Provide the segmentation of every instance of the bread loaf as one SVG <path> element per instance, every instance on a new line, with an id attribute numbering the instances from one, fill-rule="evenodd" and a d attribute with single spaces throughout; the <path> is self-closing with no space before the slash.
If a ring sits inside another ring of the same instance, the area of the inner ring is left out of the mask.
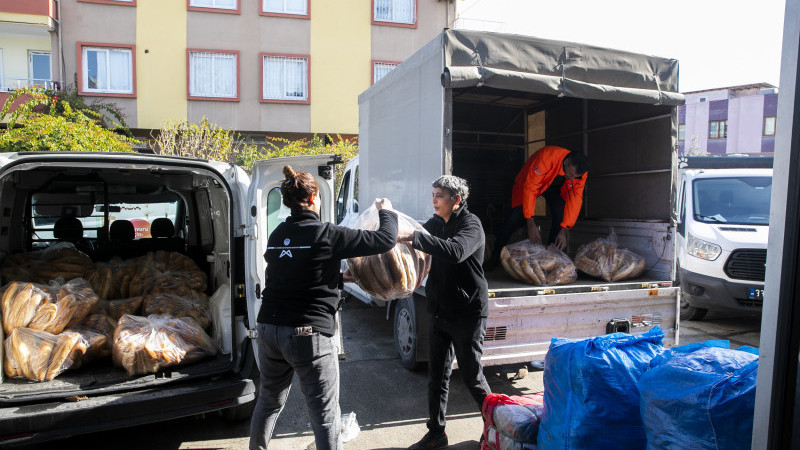
<path id="1" fill-rule="evenodd" d="M 616 241 L 616 235 L 612 233 L 608 238 L 599 238 L 585 246 L 581 246 L 576 254 L 575 263 L 578 269 L 587 274 L 608 281 L 619 281 L 639 276 L 645 270 L 645 262 L 643 258 L 627 249 L 619 248 Z"/>

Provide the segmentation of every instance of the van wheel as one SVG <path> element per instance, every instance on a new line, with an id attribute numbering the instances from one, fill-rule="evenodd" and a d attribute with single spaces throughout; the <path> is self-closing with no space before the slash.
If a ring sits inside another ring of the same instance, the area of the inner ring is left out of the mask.
<path id="1" fill-rule="evenodd" d="M 421 302 L 416 301 L 412 298 L 404 298 L 399 300 L 395 308 L 394 319 L 394 340 L 396 349 L 400 357 L 401 365 L 408 370 L 415 371 L 420 369 L 423 363 L 427 358 L 427 324 L 423 325 L 424 319 L 420 320 L 419 307 Z"/>
<path id="2" fill-rule="evenodd" d="M 680 306 L 680 319 L 683 320 L 697 321 L 702 320 L 708 311 L 707 309 L 695 307 L 689 304 L 688 300 L 685 299 L 686 295 L 684 293 L 681 297 Z"/>

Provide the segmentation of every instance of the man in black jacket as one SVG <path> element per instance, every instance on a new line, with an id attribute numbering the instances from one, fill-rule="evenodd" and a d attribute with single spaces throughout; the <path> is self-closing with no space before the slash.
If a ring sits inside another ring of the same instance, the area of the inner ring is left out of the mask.
<path id="1" fill-rule="evenodd" d="M 488 307 L 488 287 L 482 267 L 485 237 L 480 220 L 466 209 L 466 201 L 469 191 L 466 180 L 446 174 L 433 183 L 433 203 L 435 215 L 423 225 L 430 234 L 415 232 L 411 238 L 412 246 L 431 255 L 432 263 L 426 284 L 426 293 L 431 324 L 430 331 L 428 400 L 430 417 L 427 423 L 428 433 L 409 449 L 439 449 L 448 445 L 445 429 L 445 418 L 453 357 L 457 359 L 463 379 L 480 410 L 484 399 L 491 392 L 483 373 L 481 363 L 482 347 L 487 325 Z"/>

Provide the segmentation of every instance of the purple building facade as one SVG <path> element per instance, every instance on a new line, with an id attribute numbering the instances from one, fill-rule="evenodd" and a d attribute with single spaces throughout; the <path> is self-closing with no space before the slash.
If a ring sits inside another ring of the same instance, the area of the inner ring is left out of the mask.
<path id="1" fill-rule="evenodd" d="M 776 87 L 766 83 L 755 84 L 684 93 L 687 102 L 678 108 L 679 122 L 679 155 L 728 154 L 773 154 L 774 144 L 778 91 Z"/>

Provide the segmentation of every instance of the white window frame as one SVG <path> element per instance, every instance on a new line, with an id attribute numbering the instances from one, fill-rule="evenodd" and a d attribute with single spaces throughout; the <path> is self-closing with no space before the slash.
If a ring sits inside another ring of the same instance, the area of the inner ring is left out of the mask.
<path id="1" fill-rule="evenodd" d="M 237 53 L 217 52 L 195 50 L 191 50 L 189 53 L 189 97 L 196 97 L 217 98 L 224 99 L 236 99 L 238 96 L 238 57 Z M 212 56 L 211 72 L 211 92 L 206 93 L 193 91 L 195 83 L 193 81 L 196 75 L 193 70 L 192 57 L 201 54 L 206 54 Z M 233 68 L 233 87 L 231 95 L 225 95 L 213 91 L 216 87 L 216 75 L 214 71 L 216 67 L 215 59 L 225 59 L 232 58 Z"/>
<path id="2" fill-rule="evenodd" d="M 269 101 L 304 102 L 309 102 L 309 58 L 306 56 L 282 55 L 262 55 L 262 100 Z M 277 61 L 282 61 L 283 95 L 279 97 L 267 97 L 267 69 L 266 64 L 268 60 Z M 295 61 L 303 61 L 302 79 L 303 97 L 289 96 L 285 95 L 287 89 L 286 62 L 292 62 Z"/>
<path id="3" fill-rule="evenodd" d="M 763 132 L 763 136 L 768 137 L 774 137 L 775 135 L 776 130 L 777 118 L 776 116 L 765 116 L 764 119 Z M 768 119 L 771 119 L 772 125 L 771 124 L 772 132 L 773 133 L 767 133 L 768 129 L 767 124 Z"/>
<path id="4" fill-rule="evenodd" d="M 298 15 L 304 16 L 308 15 L 308 0 L 301 0 L 303 6 L 303 10 L 297 11 L 289 10 L 288 7 L 289 0 L 282 0 L 283 6 L 283 10 L 269 10 L 267 4 L 269 0 L 262 0 L 262 13 L 275 14 Z"/>
<path id="5" fill-rule="evenodd" d="M 208 8 L 213 9 L 234 10 L 238 10 L 238 0 L 233 0 L 233 6 L 220 6 L 216 4 L 222 0 L 210 0 L 211 5 L 200 5 L 196 4 L 199 0 L 190 0 L 189 6 L 195 8 Z"/>
<path id="6" fill-rule="evenodd" d="M 400 64 L 395 63 L 375 61 L 373 64 L 373 81 L 372 79 L 373 84 L 378 82 L 383 76 L 385 76 Z M 379 72 L 378 68 L 383 69 L 389 69 L 379 77 L 378 76 Z"/>
<path id="7" fill-rule="evenodd" d="M 83 46 L 81 49 L 82 55 L 82 66 L 81 70 L 83 75 L 82 84 L 83 92 L 88 93 L 130 94 L 134 93 L 134 82 L 133 77 L 134 73 L 133 60 L 133 53 L 132 48 L 126 47 Z M 129 90 L 94 88 L 89 88 L 88 65 L 88 51 L 102 51 L 106 53 L 106 78 L 110 86 L 111 82 L 110 71 L 111 67 L 108 56 L 112 52 L 128 52 L 130 71 L 129 76 L 130 86 Z"/>
<path id="8" fill-rule="evenodd" d="M 416 23 L 416 4 L 416 0 L 373 0 L 373 20 L 376 22 L 393 23 L 405 25 L 412 25 Z M 396 4 L 399 2 L 408 2 L 408 6 L 411 10 L 411 17 L 410 21 L 401 20 L 394 17 L 397 9 Z M 381 6 L 385 7 L 388 5 L 391 17 L 383 17 L 379 18 L 379 9 Z"/>
<path id="9" fill-rule="evenodd" d="M 29 83 L 32 87 L 37 85 L 37 80 L 41 80 L 41 86 L 47 86 L 52 79 L 52 56 L 51 52 L 47 51 L 33 50 L 28 50 L 28 67 Z M 34 55 L 47 55 L 48 59 L 48 67 L 49 77 L 46 79 L 35 79 L 34 76 L 33 59 Z"/>

